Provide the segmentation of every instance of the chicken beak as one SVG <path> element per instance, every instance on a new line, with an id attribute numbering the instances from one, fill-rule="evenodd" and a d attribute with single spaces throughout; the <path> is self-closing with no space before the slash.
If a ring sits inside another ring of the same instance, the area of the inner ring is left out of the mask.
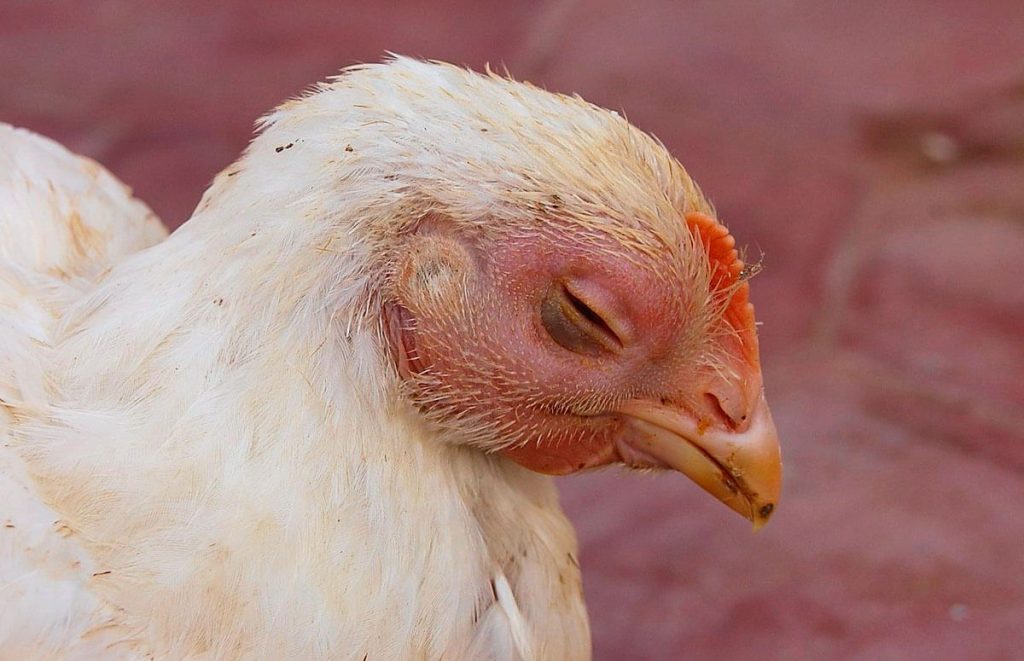
<path id="1" fill-rule="evenodd" d="M 782 466 L 777 432 L 762 394 L 751 408 L 748 423 L 739 429 L 727 429 L 712 425 L 706 420 L 680 409 L 645 400 L 633 400 L 618 409 L 628 422 L 619 451 L 626 463 L 638 466 L 664 466 L 681 472 L 729 507 L 751 521 L 756 531 L 765 524 L 775 509 L 781 489 Z"/>

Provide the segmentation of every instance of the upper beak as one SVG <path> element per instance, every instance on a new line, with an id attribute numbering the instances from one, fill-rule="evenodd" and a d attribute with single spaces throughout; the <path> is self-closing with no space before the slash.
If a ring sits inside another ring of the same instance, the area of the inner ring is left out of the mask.
<path id="1" fill-rule="evenodd" d="M 633 457 L 641 465 L 660 465 L 678 470 L 732 509 L 752 521 L 755 530 L 764 525 L 774 510 L 781 490 L 782 467 L 777 433 L 764 397 L 760 395 L 749 409 L 749 417 L 739 429 L 727 429 L 680 409 L 646 400 L 633 400 L 618 409 L 625 416 L 627 427 L 620 453 L 627 462 Z"/>

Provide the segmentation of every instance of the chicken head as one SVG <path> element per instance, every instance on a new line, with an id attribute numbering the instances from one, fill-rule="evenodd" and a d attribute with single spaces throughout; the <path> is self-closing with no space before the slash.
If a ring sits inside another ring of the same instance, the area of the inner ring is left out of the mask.
<path id="1" fill-rule="evenodd" d="M 754 318 L 743 264 L 726 229 L 705 212 L 679 212 L 662 224 L 618 237 L 616 219 L 573 215 L 555 201 L 538 211 L 535 223 L 461 224 L 439 215 L 427 215 L 403 238 L 395 260 L 392 301 L 385 307 L 387 337 L 407 394 L 432 421 L 450 431 L 449 437 L 502 454 L 530 469 L 547 474 L 563 474 L 615 463 L 641 469 L 676 468 L 759 527 L 770 517 L 779 494 L 781 469 L 777 436 L 763 393 Z"/>

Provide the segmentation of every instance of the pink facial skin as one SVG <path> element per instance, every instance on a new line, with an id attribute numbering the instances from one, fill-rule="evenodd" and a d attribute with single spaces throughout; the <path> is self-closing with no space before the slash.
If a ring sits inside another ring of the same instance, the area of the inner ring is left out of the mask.
<path id="1" fill-rule="evenodd" d="M 739 491 L 730 463 L 745 455 L 728 440 L 748 437 L 755 418 L 771 426 L 764 400 L 752 316 L 732 239 L 715 221 L 701 215 L 688 224 L 699 238 L 694 255 L 671 249 L 658 253 L 632 251 L 604 235 L 540 231 L 522 235 L 458 235 L 445 223 L 432 224 L 408 238 L 395 275 L 395 299 L 387 308 L 389 339 L 411 398 L 429 417 L 486 450 L 496 450 L 529 469 L 546 474 L 564 474 L 617 462 L 636 467 L 673 467 L 691 475 L 690 461 L 709 463 L 728 489 Z M 731 301 L 717 312 L 707 309 L 715 298 L 697 294 L 680 259 L 710 259 L 712 287 L 730 287 Z M 671 426 L 673 434 L 697 437 L 680 441 L 699 447 L 696 459 L 661 450 L 644 425 Z M 753 454 L 777 458 L 777 445 Z M 712 449 L 700 447 L 705 436 L 719 438 Z M 727 332 L 716 332 L 709 325 L 723 325 Z"/>

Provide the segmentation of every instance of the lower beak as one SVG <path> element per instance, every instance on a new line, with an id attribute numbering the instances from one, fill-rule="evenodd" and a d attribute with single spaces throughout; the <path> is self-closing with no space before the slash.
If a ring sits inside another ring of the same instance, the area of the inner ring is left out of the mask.
<path id="1" fill-rule="evenodd" d="M 618 409 L 627 421 L 627 428 L 618 450 L 625 462 L 635 466 L 658 466 L 671 468 L 682 473 L 732 509 L 752 521 L 755 530 L 764 525 L 774 511 L 781 489 L 782 468 L 778 436 L 767 405 L 762 395 L 750 413 L 749 423 L 741 430 L 722 429 L 685 411 L 645 400 L 633 400 Z"/>

